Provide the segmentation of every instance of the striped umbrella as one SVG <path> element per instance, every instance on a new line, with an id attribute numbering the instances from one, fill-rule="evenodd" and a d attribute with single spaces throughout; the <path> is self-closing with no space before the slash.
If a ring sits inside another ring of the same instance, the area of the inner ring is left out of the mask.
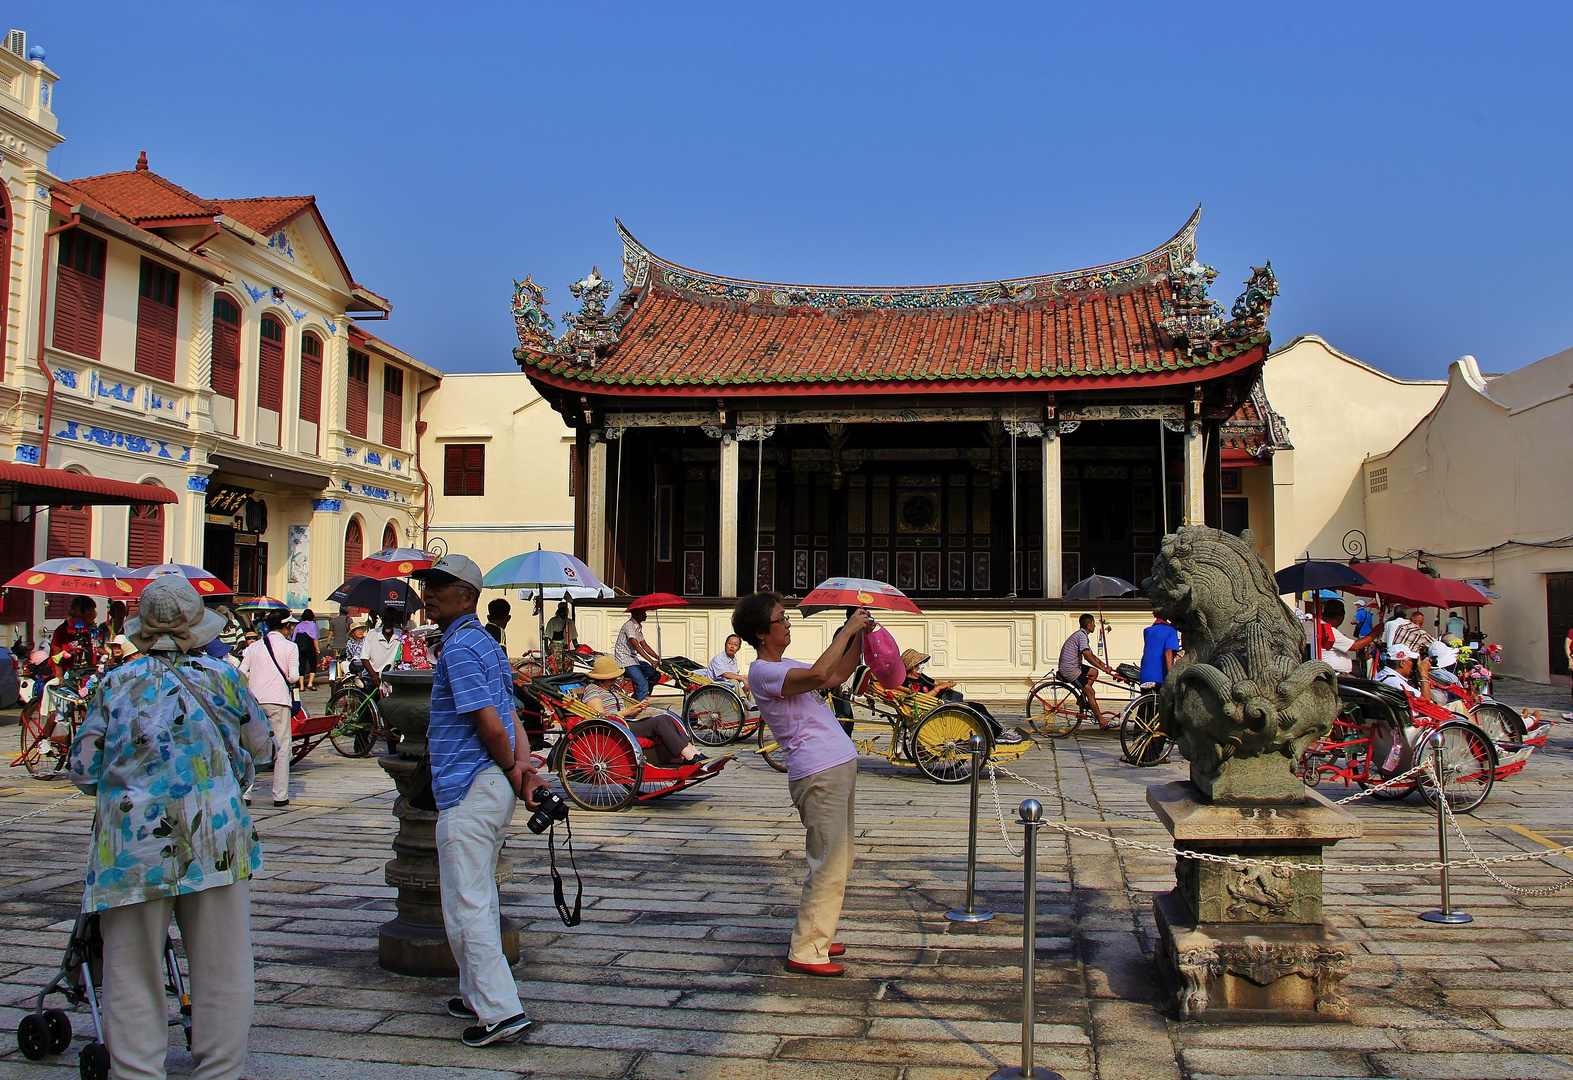
<path id="1" fill-rule="evenodd" d="M 145 582 L 130 580 L 131 571 L 124 567 L 97 559 L 69 557 L 49 560 L 36 565 L 4 583 L 4 587 L 22 588 L 37 591 L 92 595 L 128 599 L 138 594 Z"/>
<path id="2" fill-rule="evenodd" d="M 241 612 L 252 615 L 262 614 L 289 613 L 291 609 L 288 605 L 281 601 L 268 596 L 259 596 L 247 600 L 235 606 L 235 610 Z"/>
<path id="3" fill-rule="evenodd" d="M 364 558 L 348 570 L 348 577 L 362 576 L 380 579 L 408 576 L 414 572 L 431 568 L 435 560 L 430 553 L 407 547 L 392 547 L 375 553 Z"/>
<path id="4" fill-rule="evenodd" d="M 186 564 L 170 563 L 163 563 L 131 570 L 129 578 L 142 582 L 138 589 L 143 588 L 147 582 L 162 576 L 180 576 L 189 580 L 200 595 L 205 596 L 233 595 L 234 591 L 221 579 L 202 568 Z"/>

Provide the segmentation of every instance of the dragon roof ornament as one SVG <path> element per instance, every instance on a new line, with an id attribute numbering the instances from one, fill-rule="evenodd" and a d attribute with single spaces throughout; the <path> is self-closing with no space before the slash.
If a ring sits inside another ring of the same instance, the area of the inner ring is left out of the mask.
<path id="1" fill-rule="evenodd" d="M 571 295 L 580 302 L 580 310 L 564 318 L 569 327 L 559 336 L 552 318 L 546 312 L 545 288 L 533 282 L 530 274 L 522 282 L 515 280 L 511 308 L 521 349 L 539 358 L 550 356 L 568 358 L 585 367 L 593 369 L 598 356 L 603 355 L 616 342 L 616 327 L 605 309 L 613 289 L 613 283 L 599 275 L 597 266 L 586 277 L 568 286 Z"/>
<path id="2" fill-rule="evenodd" d="M 1221 306 L 1208 296 L 1208 286 L 1219 274 L 1213 267 L 1193 260 L 1170 275 L 1172 298 L 1163 302 L 1160 328 L 1178 345 L 1182 345 L 1191 356 L 1201 359 L 1222 359 L 1268 341 L 1266 326 L 1273 298 L 1280 292 L 1270 261 L 1264 267 L 1252 267 L 1252 276 L 1245 281 L 1246 289 L 1236 300 L 1226 321 Z"/>
<path id="3" fill-rule="evenodd" d="M 627 288 L 638 292 L 649 287 L 702 300 L 814 310 L 898 310 L 950 309 L 990 304 L 1047 300 L 1141 284 L 1174 275 L 1195 262 L 1195 235 L 1201 211 L 1199 206 L 1179 232 L 1163 245 L 1141 256 L 1101 266 L 1038 276 L 979 283 L 902 287 L 853 286 L 837 287 L 780 284 L 725 277 L 700 272 L 658 257 L 637 241 L 619 219 L 617 227 L 624 246 L 623 273 Z"/>

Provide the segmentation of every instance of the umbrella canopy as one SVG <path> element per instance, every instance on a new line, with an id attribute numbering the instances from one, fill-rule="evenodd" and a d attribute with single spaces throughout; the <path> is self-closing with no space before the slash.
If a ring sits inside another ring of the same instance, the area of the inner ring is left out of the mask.
<path id="1" fill-rule="evenodd" d="M 538 550 L 521 554 L 505 559 L 484 576 L 483 583 L 488 588 L 536 588 L 556 586 L 580 586 L 601 589 L 603 585 L 584 563 L 569 554 L 553 551 Z"/>
<path id="2" fill-rule="evenodd" d="M 1347 591 L 1366 596 L 1380 596 L 1386 600 L 1399 601 L 1414 607 L 1447 607 L 1448 602 L 1436 580 L 1416 569 L 1394 563 L 1367 563 L 1354 564 L 1353 568 L 1367 579 L 1367 583 L 1348 587 Z"/>
<path id="3" fill-rule="evenodd" d="M 1064 594 L 1065 600 L 1094 600 L 1127 596 L 1139 591 L 1135 585 L 1123 579 L 1112 576 L 1095 574 L 1074 584 Z"/>
<path id="4" fill-rule="evenodd" d="M 1434 581 L 1446 598 L 1449 607 L 1467 607 L 1488 605 L 1491 601 L 1479 589 L 1465 581 L 1445 578 Z"/>
<path id="5" fill-rule="evenodd" d="M 130 580 L 131 571 L 114 563 L 84 557 L 51 559 L 38 564 L 4 583 L 4 587 L 11 587 L 50 592 L 82 594 L 120 598 L 129 598 L 139 593 L 145 582 Z"/>
<path id="6" fill-rule="evenodd" d="M 265 615 L 281 613 L 288 614 L 290 610 L 289 606 L 280 600 L 267 596 L 257 596 L 234 606 L 234 610 L 251 615 Z"/>
<path id="7" fill-rule="evenodd" d="M 350 576 L 363 576 L 379 579 L 407 576 L 417 571 L 430 569 L 435 562 L 430 554 L 413 548 L 395 547 L 382 550 L 366 557 L 349 569 Z"/>
<path id="8" fill-rule="evenodd" d="M 381 579 L 359 575 L 348 579 L 329 595 L 327 600 L 349 607 L 361 608 L 382 613 L 389 605 L 402 607 L 406 611 L 413 611 L 423 606 L 421 598 L 408 583 L 397 578 Z"/>
<path id="9" fill-rule="evenodd" d="M 867 607 L 921 614 L 919 607 L 901 591 L 887 583 L 871 579 L 842 577 L 826 579 L 798 602 L 799 610 L 807 616 L 832 608 Z"/>
<path id="10" fill-rule="evenodd" d="M 640 610 L 652 610 L 682 606 L 688 606 L 688 601 L 672 593 L 653 593 L 639 598 L 630 603 L 626 609 L 629 613 Z"/>
<path id="11" fill-rule="evenodd" d="M 1298 594 L 1313 590 L 1343 590 L 1367 583 L 1367 578 L 1358 571 L 1343 563 L 1312 560 L 1297 562 L 1276 572 L 1274 576 L 1280 594 Z"/>
<path id="12" fill-rule="evenodd" d="M 551 586 L 538 590 L 534 588 L 524 588 L 519 590 L 519 599 L 526 601 L 534 601 L 539 591 L 549 601 L 567 600 L 575 601 L 612 596 L 611 591 L 604 586 L 598 587 L 574 586 Z"/>
<path id="13" fill-rule="evenodd" d="M 145 587 L 146 582 L 164 576 L 182 576 L 192 583 L 201 596 L 233 595 L 234 591 L 221 579 L 202 568 L 186 564 L 170 563 L 162 563 L 131 570 L 129 577 L 143 582 L 138 588 Z"/>

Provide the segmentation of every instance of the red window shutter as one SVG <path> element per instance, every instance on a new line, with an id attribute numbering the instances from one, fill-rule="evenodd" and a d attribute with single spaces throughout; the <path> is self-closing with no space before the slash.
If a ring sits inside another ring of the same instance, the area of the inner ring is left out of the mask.
<path id="1" fill-rule="evenodd" d="M 364 556 L 363 538 L 359 519 L 352 519 L 346 529 L 345 542 L 345 555 L 344 570 L 346 579 L 353 576 L 351 568 L 360 562 Z"/>
<path id="2" fill-rule="evenodd" d="M 91 509 L 84 507 L 55 507 L 50 510 L 46 546 L 47 558 L 88 557 L 91 520 Z M 70 594 L 47 594 L 45 618 L 52 619 L 65 618 L 69 613 Z"/>
<path id="3" fill-rule="evenodd" d="M 384 389 L 382 441 L 385 445 L 397 448 L 402 446 L 403 400 L 402 388 L 403 384 L 403 372 L 399 369 L 389 366 L 384 368 Z"/>
<path id="4" fill-rule="evenodd" d="M 283 347 L 282 343 L 283 333 L 282 324 L 266 316 L 263 321 L 259 344 L 258 385 L 258 407 L 275 412 L 282 412 Z"/>
<path id="5" fill-rule="evenodd" d="M 299 416 L 301 420 L 316 423 L 320 422 L 322 367 L 321 344 L 315 337 L 307 336 L 302 339 L 300 406 Z"/>
<path id="6" fill-rule="evenodd" d="M 36 561 L 34 555 L 34 522 L 29 520 L 25 522 L 0 521 L 0 576 L 0 580 L 8 580 L 26 570 Z M 7 622 L 27 622 L 31 620 L 33 593 L 26 589 L 7 589 L 5 593 L 3 608 L 0 612 Z"/>
<path id="7" fill-rule="evenodd" d="M 444 472 L 444 496 L 480 496 L 484 494 L 485 444 L 448 445 L 445 449 Z"/>
<path id="8" fill-rule="evenodd" d="M 133 569 L 164 562 L 164 523 L 162 506 L 131 507 L 128 525 L 128 565 Z"/>
<path id="9" fill-rule="evenodd" d="M 140 297 L 136 340 L 135 367 L 136 372 L 172 382 L 175 376 L 177 320 L 177 310 L 149 297 Z"/>
<path id="10" fill-rule="evenodd" d="M 215 394 L 233 399 L 238 398 L 239 372 L 239 311 L 225 296 L 215 297 L 212 344 L 210 385 Z"/>
<path id="11" fill-rule="evenodd" d="M 53 339 L 54 347 L 93 359 L 100 359 L 103 300 L 103 280 L 61 265 L 57 272 L 56 295 L 56 318 Z"/>
<path id="12" fill-rule="evenodd" d="M 367 438 L 367 420 L 369 397 L 369 358 L 364 354 L 351 349 L 349 360 L 349 372 L 346 414 L 346 424 L 351 434 L 360 438 Z"/>

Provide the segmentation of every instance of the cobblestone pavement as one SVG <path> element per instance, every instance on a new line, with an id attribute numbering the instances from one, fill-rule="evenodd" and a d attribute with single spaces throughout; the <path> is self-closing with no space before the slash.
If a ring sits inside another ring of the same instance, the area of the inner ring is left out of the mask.
<path id="1" fill-rule="evenodd" d="M 822 980 L 786 974 L 781 965 L 803 868 L 800 831 L 781 774 L 745 759 L 699 790 L 614 816 L 574 812 L 576 844 L 587 887 L 583 925 L 565 930 L 552 909 L 542 840 L 525 831 L 521 812 L 508 847 L 518 869 L 503 903 L 523 927 L 524 957 L 516 972 L 534 1026 L 523 1043 L 471 1051 L 442 1007 L 455 983 L 393 976 L 376 967 L 376 928 L 393 913 L 382 871 L 394 829 L 389 784 L 374 760 L 345 761 L 324 744 L 294 774 L 290 809 L 257 809 L 267 867 L 253 891 L 258 1004 L 247 1076 L 362 1080 L 492 1080 L 510 1076 L 684 1078 L 975 1078 L 1018 1061 L 1021 862 L 1004 851 L 986 784 L 979 901 L 999 917 L 970 928 L 944 920 L 964 884 L 966 787 L 938 787 L 907 771 L 865 758 L 858 783 L 858 854 L 839 937 L 848 945 L 846 979 Z M 1178 1024 L 1158 1010 L 1153 985 L 1151 895 L 1173 885 L 1172 860 L 1044 830 L 1040 843 L 1038 1063 L 1071 1078 L 1336 1077 L 1573 1078 L 1573 891 L 1534 899 L 1511 894 L 1474 869 L 1455 874 L 1455 902 L 1476 917 L 1469 927 L 1436 927 L 1415 918 L 1438 901 L 1434 873 L 1327 875 L 1329 918 L 1356 946 L 1353 1023 L 1312 1026 Z M 53 970 L 78 900 L 90 805 L 82 798 L 0 830 L 0 1025 L 13 1031 L 24 1003 Z M 1144 805 L 1144 785 L 1182 777 L 1183 763 L 1139 771 L 1120 764 L 1115 740 L 1091 734 L 1028 753 L 1014 770 L 1102 810 L 1045 797 L 1046 816 L 1157 843 L 1168 838 Z M 1573 843 L 1570 727 L 1519 776 L 1502 783 L 1465 828 L 1483 855 Z M 1434 820 L 1414 801 L 1355 805 L 1367 835 L 1331 851 L 1333 863 L 1376 865 L 1435 858 Z M 0 766 L 0 820 L 46 806 L 70 790 Z M 75 1076 L 75 1051 L 39 1064 L 23 1060 L 7 1034 L 0 1046 L 0 1078 Z M 1573 870 L 1573 861 L 1511 863 L 1502 876 L 1522 888 L 1556 883 Z M 1029 790 L 1003 784 L 1007 814 Z M 171 1049 L 171 1072 L 190 1071 L 184 1049 Z"/>

